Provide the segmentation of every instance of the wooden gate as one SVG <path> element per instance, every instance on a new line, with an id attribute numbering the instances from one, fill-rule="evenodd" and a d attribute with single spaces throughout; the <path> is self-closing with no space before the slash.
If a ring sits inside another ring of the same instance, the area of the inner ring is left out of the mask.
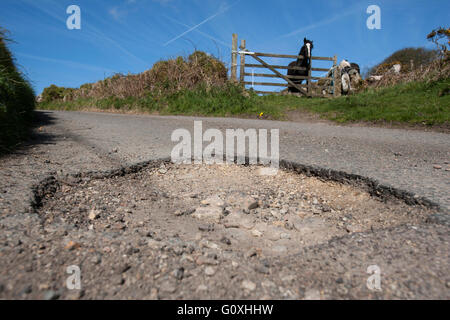
<path id="1" fill-rule="evenodd" d="M 306 70 L 306 68 L 298 67 L 290 67 L 282 65 L 270 65 L 260 57 L 284 58 L 295 59 L 303 59 L 302 56 L 293 55 L 251 52 L 246 49 L 246 41 L 241 39 L 240 51 L 237 50 L 238 39 L 236 34 L 233 34 L 232 58 L 231 63 L 231 79 L 237 82 L 237 57 L 240 56 L 240 74 L 239 81 L 244 85 L 251 85 L 283 87 L 287 87 L 291 86 L 297 88 L 302 95 L 309 96 L 336 96 L 335 79 L 335 72 L 337 61 L 337 57 L 319 57 L 313 56 L 310 60 L 320 60 L 333 62 L 333 66 L 329 69 L 323 68 L 316 68 L 312 67 L 312 62 L 308 72 L 308 76 L 289 76 L 281 73 L 277 69 L 287 70 L 291 68 L 297 70 Z M 250 76 L 254 79 L 255 77 L 276 78 L 282 78 L 286 83 L 263 82 L 245 81 Z M 263 68 L 268 69 L 273 73 L 251 73 L 247 72 L 246 68 Z M 327 72 L 329 76 L 321 77 L 313 76 L 312 71 Z M 246 64 L 246 56 L 252 57 L 259 64 Z M 276 91 L 255 91 L 256 93 L 267 94 L 280 93 Z M 307 84 L 296 84 L 292 80 L 301 80 L 307 80 Z M 319 82 L 321 79 L 324 84 L 320 85 Z M 311 82 L 316 79 L 318 82 Z"/>

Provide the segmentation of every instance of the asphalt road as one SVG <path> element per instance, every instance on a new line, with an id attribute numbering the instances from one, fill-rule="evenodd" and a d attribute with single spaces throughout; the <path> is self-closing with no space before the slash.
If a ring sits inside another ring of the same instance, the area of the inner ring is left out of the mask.
<path id="1" fill-rule="evenodd" d="M 403 298 L 418 299 L 429 298 L 450 299 L 449 246 L 450 235 L 448 223 L 434 222 L 406 225 L 369 232 L 355 233 L 315 246 L 301 249 L 298 254 L 273 260 L 259 260 L 259 256 L 241 257 L 237 266 L 225 254 L 211 253 L 212 248 L 194 247 L 194 254 L 216 257 L 219 270 L 215 278 L 204 276 L 202 265 L 177 254 L 177 236 L 168 234 L 157 243 L 151 239 L 152 248 L 142 243 L 146 237 L 129 231 L 104 234 L 58 222 L 46 226 L 32 208 L 33 187 L 48 176 L 60 177 L 81 172 L 109 170 L 149 160 L 169 157 L 174 144 L 169 140 L 174 129 L 185 128 L 192 132 L 194 120 L 203 120 L 203 129 L 252 128 L 280 128 L 280 158 L 298 163 L 347 172 L 377 180 L 382 184 L 410 192 L 439 204 L 443 215 L 450 209 L 450 186 L 449 182 L 450 140 L 448 134 L 410 130 L 339 126 L 325 123 L 301 123 L 238 119 L 170 117 L 71 112 L 38 112 L 40 124 L 33 138 L 22 148 L 0 160 L 0 298 L 140 298 L 217 299 L 264 298 L 280 299 L 335 298 L 380 299 Z M 75 294 L 64 289 L 66 275 L 63 265 L 80 264 L 85 274 L 85 294 Z M 367 266 L 378 264 L 382 271 L 382 292 L 372 292 L 366 288 Z M 171 267 L 184 265 L 187 279 L 181 280 Z M 267 273 L 255 272 L 255 266 L 262 263 Z M 142 282 L 142 278 L 153 275 L 149 280 Z"/>
<path id="2" fill-rule="evenodd" d="M 324 123 L 301 123 L 255 120 L 214 118 L 164 117 L 95 113 L 65 112 L 50 112 L 58 127 L 69 135 L 90 146 L 98 152 L 115 161 L 128 164 L 150 159 L 168 157 L 175 143 L 171 142 L 170 138 L 173 131 L 178 128 L 186 128 L 193 134 L 193 120 L 202 120 L 203 129 L 216 128 L 223 131 L 228 128 L 280 129 L 280 158 L 308 165 L 313 165 L 368 177 L 376 180 L 383 184 L 424 196 L 448 210 L 450 206 L 450 171 L 444 170 L 450 167 L 450 136 L 444 133 L 426 132 L 415 130 L 387 129 L 371 127 L 352 127 L 332 125 Z M 434 165 L 439 165 L 443 169 L 435 169 Z M 117 152 L 109 155 L 112 150 Z"/>

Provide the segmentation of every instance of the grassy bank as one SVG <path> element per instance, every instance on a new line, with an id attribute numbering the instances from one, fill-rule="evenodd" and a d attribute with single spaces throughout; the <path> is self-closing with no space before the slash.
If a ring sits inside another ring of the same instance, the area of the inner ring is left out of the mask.
<path id="1" fill-rule="evenodd" d="M 7 47 L 6 43 L 5 32 L 0 29 L 0 155 L 11 150 L 20 143 L 23 139 L 27 137 L 32 118 L 32 114 L 35 104 L 35 98 L 34 93 L 29 83 L 16 67 L 11 53 Z"/>
<path id="2" fill-rule="evenodd" d="M 302 109 L 317 113 L 327 119 L 342 123 L 359 121 L 370 122 L 386 122 L 435 125 L 440 124 L 450 124 L 450 79 L 427 83 L 423 82 L 414 82 L 376 89 L 369 89 L 358 94 L 326 100 L 324 99 L 304 99 L 300 102 L 292 99 L 291 109 Z M 291 97 L 284 97 L 288 99 Z"/>
<path id="3" fill-rule="evenodd" d="M 423 82 L 413 82 L 384 88 L 370 89 L 355 95 L 330 99 L 314 98 L 310 99 L 291 96 L 258 96 L 250 92 L 245 94 L 239 86 L 230 84 L 224 86 L 207 89 L 203 86 L 193 89 L 187 89 L 162 97 L 151 96 L 119 98 L 115 97 L 98 99 L 94 98 L 84 98 L 66 102 L 56 101 L 41 103 L 38 108 L 53 110 L 112 110 L 145 112 L 169 115 L 239 116 L 247 116 L 256 117 L 262 113 L 270 119 L 287 119 L 287 114 L 294 110 L 305 111 L 318 114 L 323 118 L 342 123 L 349 122 L 388 122 L 435 125 L 450 124 L 450 79 L 427 83 Z"/>

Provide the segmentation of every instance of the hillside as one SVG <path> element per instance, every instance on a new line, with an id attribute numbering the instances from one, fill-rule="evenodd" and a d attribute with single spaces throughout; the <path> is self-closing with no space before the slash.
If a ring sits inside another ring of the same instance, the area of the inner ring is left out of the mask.
<path id="1" fill-rule="evenodd" d="M 412 71 L 416 68 L 425 67 L 437 59 L 438 55 L 438 51 L 420 47 L 417 48 L 407 48 L 401 49 L 395 52 L 386 58 L 380 63 L 368 70 L 367 75 L 372 75 L 376 74 L 383 73 L 389 69 L 392 65 L 397 64 L 401 64 L 401 71 L 403 73 Z"/>

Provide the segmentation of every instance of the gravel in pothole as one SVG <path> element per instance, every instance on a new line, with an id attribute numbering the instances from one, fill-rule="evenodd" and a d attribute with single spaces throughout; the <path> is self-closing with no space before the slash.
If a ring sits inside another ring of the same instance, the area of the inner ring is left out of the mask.
<path id="1" fill-rule="evenodd" d="M 264 175 L 260 166 L 221 165 L 177 165 L 166 163 L 158 167 L 145 169 L 137 173 L 105 179 L 80 179 L 79 184 L 61 184 L 54 195 L 45 197 L 39 212 L 45 225 L 66 224 L 114 238 L 122 236 L 127 238 L 146 239 L 146 245 L 157 248 L 161 242 L 176 240 L 183 244 L 184 252 L 189 246 L 207 248 L 246 257 L 287 255 L 297 253 L 301 247 L 319 244 L 336 237 L 406 224 L 423 223 L 429 211 L 422 207 L 410 206 L 399 200 L 382 201 L 355 187 L 283 170 L 272 176 Z"/>

